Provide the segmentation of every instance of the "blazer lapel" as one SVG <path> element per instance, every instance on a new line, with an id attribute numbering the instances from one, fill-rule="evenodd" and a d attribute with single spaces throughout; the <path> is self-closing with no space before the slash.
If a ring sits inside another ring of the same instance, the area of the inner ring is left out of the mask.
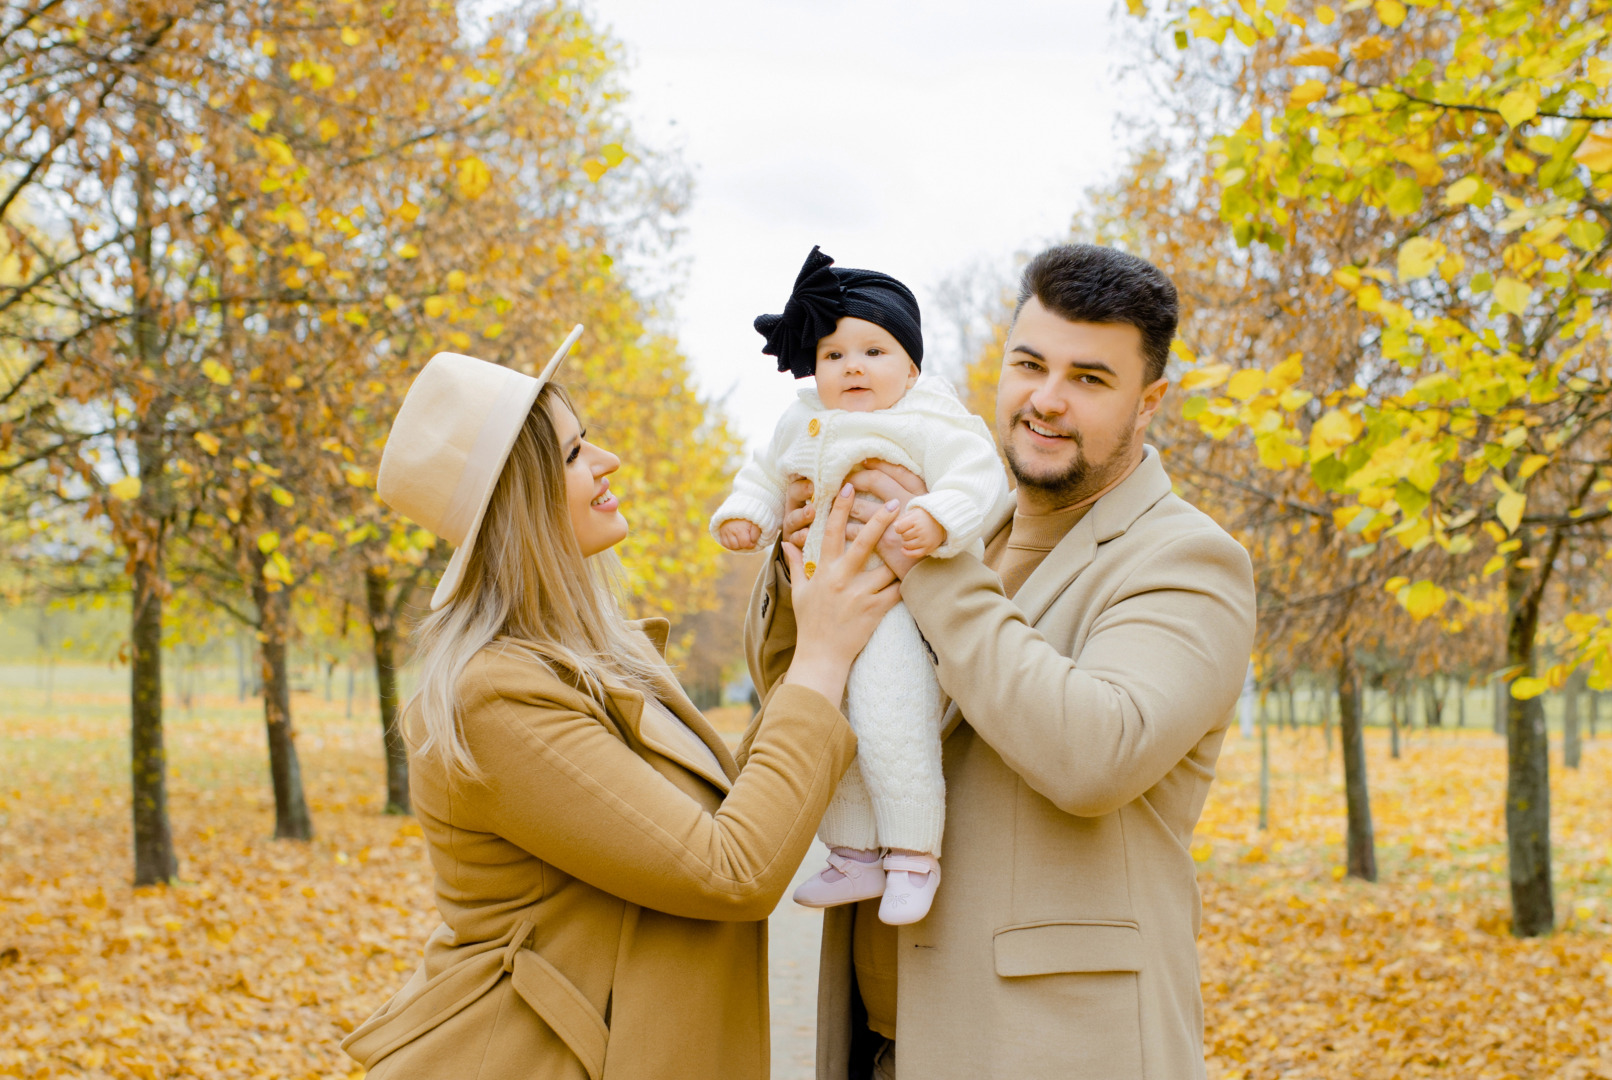
<path id="1" fill-rule="evenodd" d="M 695 751 L 684 735 L 656 710 L 647 708 L 641 692 L 618 688 L 608 692 L 612 710 L 624 726 L 641 742 L 663 756 L 707 780 L 725 794 L 730 790 L 738 769 L 732 756 L 721 739 L 692 705 L 683 708 L 682 693 L 669 694 L 670 701 L 665 703 L 714 754 L 718 768 L 713 768 L 711 761 Z"/>
<path id="2" fill-rule="evenodd" d="M 1143 459 L 1130 476 L 1112 491 L 1100 499 L 1045 558 L 1020 588 L 1014 599 L 1030 625 L 1036 626 L 1047 610 L 1093 561 L 1099 545 L 1123 534 L 1135 521 L 1171 491 L 1171 484 L 1154 447 L 1146 446 Z M 997 517 L 986 535 L 992 538 L 1010 523 L 1017 497 L 1009 493 L 1005 516 Z M 951 704 L 943 721 L 942 740 L 949 737 L 963 719 L 955 704 Z"/>

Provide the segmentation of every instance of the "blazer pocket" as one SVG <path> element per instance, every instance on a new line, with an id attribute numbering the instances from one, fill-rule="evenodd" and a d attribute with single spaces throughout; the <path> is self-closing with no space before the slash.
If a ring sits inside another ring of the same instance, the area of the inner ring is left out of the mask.
<path id="1" fill-rule="evenodd" d="M 603 1072 L 609 1032 L 603 1018 L 583 994 L 551 964 L 536 952 L 522 947 L 513 957 L 511 977 L 515 991 L 566 1044 L 582 1064 L 590 1080 L 598 1080 Z"/>
<path id="2" fill-rule="evenodd" d="M 1019 977 L 1068 973 L 1140 972 L 1142 968 L 1143 944 L 1139 926 L 1133 921 L 1059 920 L 1013 925 L 996 930 L 993 941 L 995 973 L 1003 977 Z"/>

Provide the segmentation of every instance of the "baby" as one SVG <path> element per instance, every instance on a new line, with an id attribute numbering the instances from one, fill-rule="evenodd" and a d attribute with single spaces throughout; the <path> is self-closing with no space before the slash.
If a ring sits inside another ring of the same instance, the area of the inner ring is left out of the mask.
<path id="1" fill-rule="evenodd" d="M 815 378 L 815 389 L 803 389 L 781 419 L 769 445 L 738 473 L 733 491 L 712 519 L 712 532 L 729 551 L 752 551 L 771 546 L 780 534 L 787 482 L 796 475 L 812 482 L 815 513 L 804 544 L 804 571 L 809 577 L 820 554 L 829 507 L 848 474 L 866 459 L 878 459 L 906 467 L 924 479 L 929 491 L 913 499 L 893 525 L 908 557 L 950 557 L 962 551 L 982 552 L 981 534 L 991 509 L 1006 493 L 1006 481 L 987 426 L 966 410 L 944 378 L 920 373 L 923 351 L 918 304 L 911 291 L 893 277 L 873 271 L 839 268 L 815 246 L 801 269 L 782 315 L 764 315 L 754 320 L 780 370 Z M 944 811 L 940 729 L 944 706 L 928 647 L 904 605 L 898 604 L 882 621 L 851 668 L 844 711 L 858 736 L 858 756 L 841 781 L 818 831 L 830 851 L 827 868 L 801 885 L 793 899 L 808 907 L 826 907 L 882 896 L 879 918 L 892 925 L 915 923 L 928 914 L 938 883 Z"/>

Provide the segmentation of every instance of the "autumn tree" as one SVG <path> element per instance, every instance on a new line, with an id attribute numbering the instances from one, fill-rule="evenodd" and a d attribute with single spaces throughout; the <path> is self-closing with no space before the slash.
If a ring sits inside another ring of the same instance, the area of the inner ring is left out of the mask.
<path id="1" fill-rule="evenodd" d="M 1505 626 L 1505 676 L 1510 683 L 1507 817 L 1514 932 L 1531 936 L 1552 927 L 1547 740 L 1538 694 L 1568 678 L 1572 663 L 1541 671 L 1536 654 L 1548 587 L 1569 559 L 1605 552 L 1608 422 L 1604 332 L 1608 251 L 1605 195 L 1612 190 L 1612 139 L 1598 133 L 1612 66 L 1605 58 L 1605 6 L 1539 2 L 1355 4 L 1340 12 L 1324 4 L 1249 3 L 1169 7 L 1167 32 L 1182 48 L 1175 66 L 1198 85 L 1226 87 L 1208 121 L 1207 203 L 1239 249 L 1235 266 L 1265 267 L 1306 237 L 1330 240 L 1284 282 L 1291 297 L 1332 301 L 1332 327 L 1349 363 L 1323 362 L 1303 350 L 1280 361 L 1228 352 L 1183 409 L 1210 437 L 1246 440 L 1264 472 L 1308 484 L 1341 502 L 1332 518 L 1374 554 L 1391 545 L 1404 554 L 1396 598 L 1414 616 L 1455 624 L 1496 593 Z M 1584 613 L 1574 622 L 1599 685 L 1611 674 L 1600 617 Z"/>

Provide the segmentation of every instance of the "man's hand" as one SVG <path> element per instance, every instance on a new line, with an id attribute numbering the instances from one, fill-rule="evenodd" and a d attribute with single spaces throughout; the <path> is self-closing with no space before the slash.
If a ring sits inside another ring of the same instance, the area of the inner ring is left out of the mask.
<path id="1" fill-rule="evenodd" d="M 741 519 L 731 519 L 718 528 L 718 540 L 723 547 L 732 551 L 751 551 L 760 540 L 761 532 L 760 527 L 754 523 Z"/>
<path id="2" fill-rule="evenodd" d="M 947 531 L 922 507 L 912 507 L 905 511 L 894 523 L 893 530 L 902 539 L 902 552 L 905 557 L 917 560 L 929 556 L 945 542 Z"/>
<path id="3" fill-rule="evenodd" d="M 804 550 L 808 530 L 814 515 L 812 483 L 804 477 L 796 476 L 790 479 L 786 492 L 782 531 L 782 540 Z"/>

